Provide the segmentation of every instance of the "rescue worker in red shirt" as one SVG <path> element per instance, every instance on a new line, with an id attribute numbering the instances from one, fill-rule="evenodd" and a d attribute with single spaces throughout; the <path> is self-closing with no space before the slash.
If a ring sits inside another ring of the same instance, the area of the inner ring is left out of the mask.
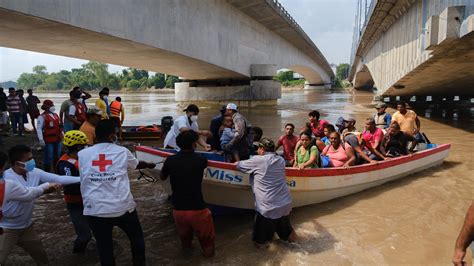
<path id="1" fill-rule="evenodd" d="M 45 100 L 40 108 L 45 111 L 38 117 L 36 130 L 40 145 L 44 148 L 44 164 L 43 169 L 47 172 L 51 172 L 51 164 L 55 164 L 60 156 L 61 148 L 60 146 L 62 138 L 62 131 L 61 122 L 59 116 L 55 112 L 55 108 L 54 103 L 50 100 Z"/>
<path id="2" fill-rule="evenodd" d="M 73 253 L 81 253 L 85 252 L 88 243 L 92 237 L 92 233 L 89 227 L 87 219 L 83 214 L 83 203 L 80 188 L 80 184 L 71 184 L 69 185 L 64 185 L 64 199 L 77 236 L 73 246 Z M 87 136 L 82 131 L 72 130 L 67 132 L 64 136 L 63 145 L 67 148 L 67 153 L 60 158 L 56 166 L 56 171 L 59 175 L 76 176 L 80 176 L 78 161 L 78 152 L 83 149 L 84 149 L 88 142 Z"/>
<path id="3" fill-rule="evenodd" d="M 117 128 L 119 129 L 118 133 L 119 132 L 118 136 L 119 140 L 122 140 L 122 126 L 125 116 L 124 108 L 122 103 L 121 102 L 121 97 L 116 97 L 116 100 L 111 102 L 110 107 L 110 116 L 112 120 L 116 122 Z"/>

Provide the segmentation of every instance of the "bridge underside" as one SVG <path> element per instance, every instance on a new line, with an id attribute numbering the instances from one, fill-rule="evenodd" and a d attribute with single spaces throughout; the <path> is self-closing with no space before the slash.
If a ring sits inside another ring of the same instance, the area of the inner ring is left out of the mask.
<path id="1" fill-rule="evenodd" d="M 474 97 L 474 34 L 470 33 L 462 38 L 455 41 L 447 46 L 440 47 L 432 52 L 432 57 L 409 73 L 386 91 L 382 94 L 388 96 L 425 96 L 423 95 L 444 96 L 458 95 Z"/>
<path id="2" fill-rule="evenodd" d="M 0 8 L 0 46 L 83 59 L 144 69 L 151 71 L 170 74 L 191 79 L 250 79 L 248 77 L 221 67 L 196 59 L 132 41 L 83 29 L 65 24 L 35 17 Z"/>

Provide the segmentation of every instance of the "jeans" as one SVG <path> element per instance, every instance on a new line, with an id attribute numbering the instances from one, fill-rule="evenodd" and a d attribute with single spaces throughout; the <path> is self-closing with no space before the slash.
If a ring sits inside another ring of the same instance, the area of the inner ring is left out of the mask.
<path id="1" fill-rule="evenodd" d="M 130 241 L 132 255 L 133 265 L 145 265 L 145 243 L 142 228 L 136 210 L 132 212 L 127 212 L 123 215 L 119 217 L 107 218 L 92 216 L 88 216 L 89 225 L 96 240 L 98 252 L 99 254 L 101 265 L 115 265 L 115 261 L 113 253 L 113 246 L 112 235 L 113 227 L 117 226 L 123 230 L 127 235 Z"/>
<path id="2" fill-rule="evenodd" d="M 22 135 L 24 130 L 24 126 L 22 117 L 21 113 L 17 112 L 13 112 L 15 113 L 10 113 L 10 117 L 12 125 L 12 130 L 14 134 L 17 134 Z"/>
<path id="3" fill-rule="evenodd" d="M 45 169 L 49 169 L 52 163 L 56 163 L 59 158 L 61 151 L 61 143 L 60 141 L 58 142 L 50 143 L 46 143 L 45 147 L 44 148 L 44 165 Z"/>
<path id="4" fill-rule="evenodd" d="M 92 237 L 92 235 L 87 218 L 83 214 L 83 208 L 82 204 L 77 204 L 67 203 L 67 208 L 76 233 L 77 237 L 74 243 L 74 248 L 73 252 L 81 252 L 85 251 L 88 243 Z"/>
<path id="5" fill-rule="evenodd" d="M 65 133 L 69 131 L 74 129 L 74 127 L 72 123 L 68 121 L 66 121 L 65 120 L 63 129 L 64 133 Z"/>

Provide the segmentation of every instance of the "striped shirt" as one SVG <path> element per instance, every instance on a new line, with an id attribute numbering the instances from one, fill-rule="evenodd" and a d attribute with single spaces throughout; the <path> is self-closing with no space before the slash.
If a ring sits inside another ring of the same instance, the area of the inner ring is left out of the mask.
<path id="1" fill-rule="evenodd" d="M 16 96 L 10 95 L 7 98 L 7 103 L 8 111 L 12 113 L 19 113 L 20 111 L 21 106 L 21 102 L 19 96 L 15 95 Z"/>

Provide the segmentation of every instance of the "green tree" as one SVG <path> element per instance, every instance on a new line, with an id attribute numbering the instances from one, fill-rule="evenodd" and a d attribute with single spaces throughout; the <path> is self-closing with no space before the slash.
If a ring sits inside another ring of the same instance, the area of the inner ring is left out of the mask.
<path id="1" fill-rule="evenodd" d="M 108 69 L 108 65 L 106 64 L 101 63 L 93 61 L 89 61 L 88 63 L 82 65 L 82 67 L 88 71 L 89 71 L 95 76 L 96 80 L 94 83 L 98 83 L 98 87 L 104 87 L 108 86 L 109 76 Z"/>
<path id="2" fill-rule="evenodd" d="M 168 75 L 166 79 L 166 88 L 170 88 L 174 89 L 175 87 L 175 83 L 178 82 L 179 82 L 179 78 L 175 76 L 169 75 Z"/>
<path id="3" fill-rule="evenodd" d="M 292 71 L 281 71 L 279 72 L 278 72 L 274 79 L 282 83 L 287 82 L 285 81 L 290 81 L 294 80 L 293 76 L 294 72 Z"/>
<path id="4" fill-rule="evenodd" d="M 17 87 L 23 89 L 32 89 L 42 84 L 43 82 L 37 74 L 29 73 L 22 73 L 18 79 L 17 82 Z"/>
<path id="5" fill-rule="evenodd" d="M 127 87 L 127 88 L 135 90 L 136 89 L 140 88 L 141 84 L 140 81 L 134 79 L 129 81 L 128 80 Z"/>
<path id="6" fill-rule="evenodd" d="M 157 72 L 154 76 L 148 79 L 148 87 L 155 87 L 155 89 L 161 88 L 160 89 L 165 87 L 166 85 L 165 77 L 164 74 L 158 73 Z"/>
<path id="7" fill-rule="evenodd" d="M 342 81 L 343 80 L 347 79 L 349 72 L 349 64 L 345 63 L 337 65 L 336 70 L 336 78 Z"/>
<path id="8" fill-rule="evenodd" d="M 43 75 L 47 74 L 47 70 L 46 66 L 42 65 L 36 65 L 38 66 L 34 66 L 32 70 L 33 70 L 33 73 L 38 74 L 43 74 Z"/>

